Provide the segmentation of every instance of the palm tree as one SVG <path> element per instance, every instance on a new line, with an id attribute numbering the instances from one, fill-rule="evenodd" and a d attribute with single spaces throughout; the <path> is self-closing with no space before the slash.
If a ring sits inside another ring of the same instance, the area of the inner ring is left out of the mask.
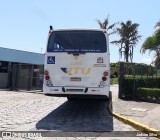
<path id="1" fill-rule="evenodd" d="M 147 38 L 143 44 L 142 44 L 140 52 L 143 53 L 145 53 L 148 49 L 150 53 L 151 52 L 154 51 L 155 53 L 154 59 L 152 63 L 153 63 L 158 67 L 160 67 L 160 31 L 156 30 L 156 31 L 153 36 Z"/>
<path id="2" fill-rule="evenodd" d="M 154 50 L 154 48 L 156 45 L 156 37 L 154 36 L 150 36 L 152 37 L 148 37 L 142 45 L 140 51 L 143 55 L 147 50 L 149 50 L 149 52 Z"/>
<path id="3" fill-rule="evenodd" d="M 155 62 L 154 60 L 154 64 L 155 64 L 157 68 L 160 68 L 160 57 L 156 57 Z M 160 51 L 159 50 L 159 52 L 160 52 Z"/>
<path id="4" fill-rule="evenodd" d="M 122 21 L 120 25 L 121 27 L 122 28 L 117 28 L 116 30 L 120 37 L 120 38 L 121 39 L 110 42 L 117 45 L 121 45 L 119 51 L 121 58 L 123 53 L 124 56 L 124 60 L 125 59 L 127 63 L 130 57 L 130 59 L 132 63 L 133 55 L 133 48 L 139 40 L 141 37 L 142 36 L 138 35 L 138 29 L 137 31 L 139 24 L 135 23 L 131 23 L 133 22 L 129 20 L 125 23 L 123 22 Z"/>
<path id="5" fill-rule="evenodd" d="M 157 28 L 156 32 L 154 33 L 159 32 L 160 32 L 160 21 L 158 21 L 155 26 L 155 28 Z"/>
<path id="6" fill-rule="evenodd" d="M 118 22 L 115 23 L 111 25 L 109 25 L 109 14 L 106 19 L 105 18 L 103 22 L 102 22 L 98 19 L 96 20 L 101 29 L 104 29 L 108 31 L 108 30 L 112 29 L 113 30 L 110 34 L 109 32 L 108 35 L 115 33 L 115 29 L 114 28 L 117 23 L 118 25 Z"/>
<path id="7" fill-rule="evenodd" d="M 155 26 L 156 30 L 153 35 L 147 38 L 146 39 L 142 45 L 141 48 L 140 52 L 143 53 L 145 53 L 148 49 L 149 51 L 150 52 L 154 51 L 155 53 L 155 55 L 152 63 L 156 65 L 158 67 L 160 67 L 160 21 L 158 21 Z"/>

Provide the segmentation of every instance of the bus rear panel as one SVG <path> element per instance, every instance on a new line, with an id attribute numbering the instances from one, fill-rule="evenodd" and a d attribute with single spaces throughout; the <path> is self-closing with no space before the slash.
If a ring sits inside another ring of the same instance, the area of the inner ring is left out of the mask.
<path id="1" fill-rule="evenodd" d="M 49 94 L 55 96 L 60 96 L 69 97 L 74 95 L 75 97 L 81 96 L 85 97 L 89 96 L 104 96 L 108 97 L 109 93 L 110 81 L 110 68 L 108 40 L 108 37 L 104 30 L 52 30 L 49 35 L 45 56 L 44 79 L 43 90 L 44 94 Z"/>

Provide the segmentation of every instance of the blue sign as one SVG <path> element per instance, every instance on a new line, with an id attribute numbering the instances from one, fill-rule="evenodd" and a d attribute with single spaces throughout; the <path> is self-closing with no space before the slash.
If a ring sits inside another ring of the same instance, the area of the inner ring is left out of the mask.
<path id="1" fill-rule="evenodd" d="M 55 56 L 48 56 L 47 59 L 47 64 L 55 64 Z"/>

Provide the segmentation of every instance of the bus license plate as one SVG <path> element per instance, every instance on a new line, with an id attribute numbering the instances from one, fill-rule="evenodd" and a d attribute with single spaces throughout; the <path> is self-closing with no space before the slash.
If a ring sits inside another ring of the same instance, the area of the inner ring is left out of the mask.
<path id="1" fill-rule="evenodd" d="M 74 77 L 70 78 L 70 81 L 81 81 L 81 78 L 79 77 Z"/>

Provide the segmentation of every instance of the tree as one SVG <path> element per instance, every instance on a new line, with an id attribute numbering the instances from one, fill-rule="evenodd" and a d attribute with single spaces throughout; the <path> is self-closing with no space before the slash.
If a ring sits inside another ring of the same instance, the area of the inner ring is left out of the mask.
<path id="1" fill-rule="evenodd" d="M 107 31 L 111 29 L 112 30 L 114 30 L 110 33 L 108 33 L 109 35 L 115 33 L 115 29 L 114 28 L 117 23 L 118 25 L 118 22 L 114 23 L 111 25 L 109 25 L 109 14 L 106 19 L 105 18 L 103 22 L 102 22 L 98 19 L 96 20 L 101 29 L 103 29 L 107 30 Z"/>
<path id="2" fill-rule="evenodd" d="M 160 21 L 158 21 L 155 26 L 155 28 L 157 28 L 156 32 L 154 33 L 160 32 Z"/>
<path id="3" fill-rule="evenodd" d="M 117 34 L 121 37 L 119 38 L 121 39 L 110 42 L 117 45 L 121 45 L 119 51 L 121 58 L 123 53 L 124 57 L 124 58 L 126 62 L 128 62 L 130 57 L 130 59 L 132 63 L 133 55 L 133 48 L 139 40 L 141 37 L 142 36 L 138 35 L 138 29 L 137 31 L 139 24 L 135 23 L 131 23 L 133 22 L 129 20 L 126 23 L 122 22 L 121 22 L 120 26 L 121 27 L 116 29 Z"/>
<path id="4" fill-rule="evenodd" d="M 151 36 L 147 38 L 146 39 L 142 45 L 140 51 L 142 54 L 146 52 L 148 50 L 150 52 L 154 51 L 155 53 L 154 59 L 152 63 L 156 65 L 158 67 L 160 67 L 160 20 L 158 23 L 157 21 L 155 28 L 157 28 L 157 29 L 152 36 Z"/>

